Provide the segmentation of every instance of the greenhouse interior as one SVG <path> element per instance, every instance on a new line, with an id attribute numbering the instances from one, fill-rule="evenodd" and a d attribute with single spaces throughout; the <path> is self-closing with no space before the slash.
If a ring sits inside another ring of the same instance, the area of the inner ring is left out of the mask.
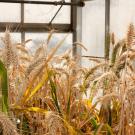
<path id="1" fill-rule="evenodd" d="M 0 0 L 0 135 L 135 135 L 135 48 L 135 0 Z"/>

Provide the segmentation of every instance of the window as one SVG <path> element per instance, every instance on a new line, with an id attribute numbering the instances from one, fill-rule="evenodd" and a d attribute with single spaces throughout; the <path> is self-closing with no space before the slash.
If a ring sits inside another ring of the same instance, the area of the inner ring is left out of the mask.
<path id="1" fill-rule="evenodd" d="M 4 3 L 0 3 L 0 22 L 20 22 L 21 20 L 20 5 L 21 4 L 16 4 Z"/>
<path id="2" fill-rule="evenodd" d="M 29 4 L 22 4 L 4 3 L 0 3 L 0 32 L 4 32 L 4 31 L 6 28 L 6 26 L 10 26 L 13 33 L 14 31 L 22 34 L 19 36 L 21 37 L 21 41 L 27 40 L 30 36 L 30 38 L 34 38 L 32 42 L 29 44 L 34 44 L 35 40 L 37 41 L 39 38 L 40 37 L 42 41 L 42 36 L 45 35 L 47 36 L 49 34 L 44 34 L 49 31 L 49 23 L 56 13 L 60 6 L 49 5 Z M 59 34 L 53 34 L 55 35 L 52 41 L 55 42 L 57 36 L 58 39 L 62 39 L 64 35 L 70 31 L 72 31 L 70 26 L 71 22 L 71 6 L 63 6 L 60 11 L 55 18 L 52 23 L 54 28 L 56 28 Z M 72 32 L 69 37 L 70 39 L 71 42 L 72 40 Z M 65 2 L 72 2 L 69 0 L 65 0 Z M 46 32 L 43 34 L 39 33 L 41 32 Z M 53 0 L 47 0 L 51 2 Z M 39 0 L 42 1 L 46 1 L 44 0 Z M 65 46 L 69 46 L 67 45 L 65 44 Z M 61 33 L 64 32 L 65 34 Z M 61 0 L 56 0 L 59 1 Z M 33 0 L 35 1 L 37 0 Z"/>
<path id="3" fill-rule="evenodd" d="M 111 0 L 111 6 L 110 10 L 111 8 L 110 17 L 110 24 L 111 32 L 114 32 L 118 40 L 122 39 L 125 35 L 127 31 L 127 28 L 130 23 L 135 23 L 135 14 L 134 16 L 135 10 L 135 1 L 133 0 Z"/>
<path id="4" fill-rule="evenodd" d="M 82 51 L 82 55 L 101 56 L 103 57 L 104 55 L 104 48 L 105 30 L 105 0 L 93 0 L 95 1 L 86 2 L 86 6 L 83 9 L 82 27 L 82 31 L 83 35 L 82 36 L 82 40 L 84 44 L 88 50 L 86 53 L 86 51 Z"/>
<path id="5" fill-rule="evenodd" d="M 29 22 L 29 23 L 33 22 L 38 23 L 49 23 L 59 8 L 61 6 L 55 6 L 51 5 L 53 6 L 47 5 L 32 5 L 26 4 L 24 7 L 24 22 Z M 59 13 L 58 14 L 53 22 L 54 23 L 65 23 L 70 24 L 70 6 L 63 6 Z M 66 13 L 66 17 L 65 15 Z"/>
<path id="6" fill-rule="evenodd" d="M 35 52 L 36 49 L 40 47 L 40 45 L 42 45 L 46 40 L 48 36 L 48 33 L 26 33 L 25 36 L 26 40 L 28 39 L 32 39 L 32 41 L 27 44 L 27 48 L 33 52 Z M 69 33 L 63 44 L 58 50 L 56 54 L 60 54 L 64 53 L 67 49 L 72 48 L 72 35 L 73 34 Z M 48 51 L 52 48 L 59 42 L 63 39 L 64 39 L 64 37 L 68 34 L 60 33 L 54 33 L 52 36 L 52 37 L 49 44 L 48 45 L 48 49 L 49 49 Z"/>

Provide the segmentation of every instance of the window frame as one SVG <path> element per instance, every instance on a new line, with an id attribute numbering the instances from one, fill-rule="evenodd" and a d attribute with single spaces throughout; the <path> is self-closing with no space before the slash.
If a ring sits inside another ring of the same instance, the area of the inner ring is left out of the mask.
<path id="1" fill-rule="evenodd" d="M 25 32 L 29 32 L 33 33 L 38 32 L 43 32 L 45 33 L 51 31 L 48 28 L 49 24 L 47 23 L 25 23 L 24 20 L 24 5 L 23 3 L 19 3 L 21 4 L 21 13 L 20 11 L 21 17 L 21 22 L 18 23 L 14 22 L 0 22 L 0 32 L 4 32 L 6 28 L 6 26 L 11 26 L 10 28 L 12 32 L 17 32 L 21 33 L 21 42 L 24 42 L 25 40 Z M 73 37 L 73 42 L 78 41 L 78 39 L 81 43 L 81 34 L 77 34 L 80 33 L 82 33 L 81 29 L 79 30 L 77 30 L 78 24 L 80 28 L 81 26 L 82 28 L 81 24 L 82 25 L 81 21 L 82 17 L 81 15 L 82 9 L 81 4 L 79 7 L 79 5 L 77 6 L 71 6 L 71 9 L 70 14 L 71 12 L 70 19 L 70 24 L 53 23 L 52 26 L 53 28 L 57 30 L 56 33 L 72 33 Z M 73 45 L 73 55 L 77 55 L 77 49 L 76 45 Z M 71 3 L 80 2 L 80 0 L 71 0 Z M 18 27 L 18 28 L 15 27 L 19 26 Z M 20 0 L 23 1 L 25 0 Z"/>
<path id="2" fill-rule="evenodd" d="M 82 8 L 78 6 L 71 6 L 71 20 L 70 24 L 61 24 L 53 23 L 52 26 L 55 29 L 57 29 L 56 33 L 67 33 L 69 32 L 73 34 L 73 42 L 80 41 L 81 43 L 82 39 L 81 37 L 82 31 Z M 25 4 L 21 3 L 21 21 L 20 23 L 10 22 L 0 22 L 0 32 L 4 32 L 7 25 L 8 26 L 12 26 L 11 29 L 11 31 L 15 31 L 13 30 L 16 29 L 16 26 L 19 26 L 19 29 L 15 32 L 20 32 L 21 34 L 21 41 L 24 42 L 25 40 L 25 32 L 49 32 L 48 26 L 50 25 L 46 23 L 24 23 L 24 5 Z M 105 42 L 107 41 L 108 35 L 110 32 L 110 0 L 105 0 Z M 81 54 L 81 50 L 78 51 L 77 46 L 75 45 L 73 45 L 73 55 L 77 55 L 79 51 L 80 55 Z M 80 0 L 71 0 L 71 3 L 78 2 L 80 2 Z M 78 25 L 80 29 L 78 31 Z M 25 0 L 21 0 L 23 1 Z"/>

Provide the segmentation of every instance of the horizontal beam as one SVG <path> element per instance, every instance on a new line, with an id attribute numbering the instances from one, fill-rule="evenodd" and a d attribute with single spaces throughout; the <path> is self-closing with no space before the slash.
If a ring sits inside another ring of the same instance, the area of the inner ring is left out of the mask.
<path id="1" fill-rule="evenodd" d="M 48 32 L 52 29 L 53 29 L 57 32 L 55 33 L 63 33 L 72 32 L 71 25 L 69 24 L 52 24 L 50 27 L 49 24 L 45 23 L 26 23 L 20 24 L 22 23 L 15 23 L 3 22 L 1 23 L 0 24 L 0 32 L 4 32 L 6 29 L 6 27 L 9 27 L 11 31 L 18 32 L 23 32 L 21 31 L 28 32 Z"/>
<path id="2" fill-rule="evenodd" d="M 81 57 L 87 58 L 100 59 L 105 59 L 105 57 L 92 56 L 83 56 Z"/>
<path id="3" fill-rule="evenodd" d="M 34 1 L 30 0 L 28 1 L 14 0 L 0 0 L 0 2 L 9 3 L 15 3 L 28 4 L 38 4 L 51 5 L 57 6 L 58 5 L 74 6 L 79 6 L 83 7 L 85 5 L 84 2 L 80 2 L 82 1 L 78 2 L 76 2 L 72 3 L 74 2 L 70 2 L 56 1 L 53 2 L 49 1 Z"/>

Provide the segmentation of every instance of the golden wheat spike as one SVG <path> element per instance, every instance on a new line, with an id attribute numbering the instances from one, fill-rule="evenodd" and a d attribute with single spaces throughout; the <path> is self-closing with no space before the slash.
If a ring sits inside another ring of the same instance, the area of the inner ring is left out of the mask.
<path id="1" fill-rule="evenodd" d="M 38 59 L 40 57 L 38 56 L 44 55 L 45 51 L 43 46 L 42 46 L 38 48 L 35 53 L 34 58 L 34 59 Z"/>
<path id="2" fill-rule="evenodd" d="M 86 51 L 87 51 L 87 49 L 83 44 L 79 42 L 76 42 L 72 44 L 75 45 L 76 45 L 82 48 Z"/>
<path id="3" fill-rule="evenodd" d="M 113 32 L 111 36 L 111 41 L 112 45 L 115 45 L 115 34 Z"/>
<path id="4" fill-rule="evenodd" d="M 55 31 L 56 30 L 52 29 L 49 34 L 48 38 L 47 39 L 47 45 L 48 45 Z"/>
<path id="5" fill-rule="evenodd" d="M 21 59 L 19 60 L 28 61 L 26 62 L 31 62 L 31 59 L 29 57 L 25 57 L 23 56 L 19 58 Z"/>
<path id="6" fill-rule="evenodd" d="M 134 32 L 134 25 L 131 23 L 128 28 L 127 37 L 127 45 L 128 47 L 132 45 L 133 39 L 135 33 Z"/>
<path id="7" fill-rule="evenodd" d="M 0 113 L 0 128 L 2 131 L 3 135 L 19 135 L 17 132 L 17 130 L 15 126 L 12 122 L 7 116 L 2 113 Z"/>
<path id="8" fill-rule="evenodd" d="M 22 52 L 28 54 L 28 53 L 27 49 L 23 46 L 21 45 L 17 45 L 16 48 Z"/>

